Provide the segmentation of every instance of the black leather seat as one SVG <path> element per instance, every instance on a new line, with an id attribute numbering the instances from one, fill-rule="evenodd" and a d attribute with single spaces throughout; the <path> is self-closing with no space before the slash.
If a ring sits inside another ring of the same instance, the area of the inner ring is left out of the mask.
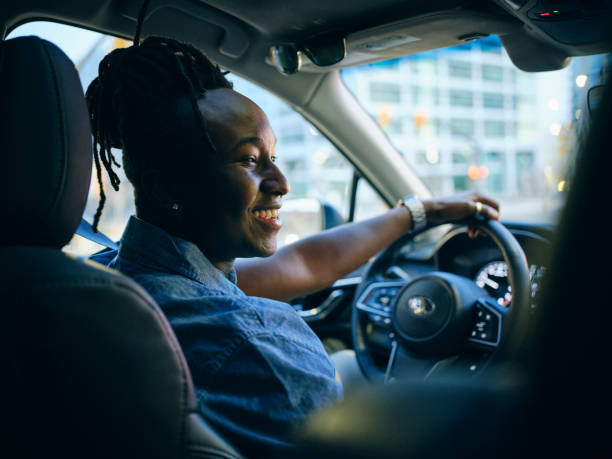
<path id="1" fill-rule="evenodd" d="M 208 427 L 199 414 L 189 371 L 179 345 L 162 312 L 146 292 L 128 278 L 93 263 L 66 255 L 60 249 L 70 240 L 81 219 L 90 182 L 92 163 L 91 136 L 83 92 L 73 64 L 55 45 L 34 37 L 24 37 L 0 43 L 0 141 L 2 146 L 0 176 L 0 300 L 3 314 L 1 340 L 3 394 L 3 426 L 0 444 L 0 457 L 239 457 L 238 453 Z"/>

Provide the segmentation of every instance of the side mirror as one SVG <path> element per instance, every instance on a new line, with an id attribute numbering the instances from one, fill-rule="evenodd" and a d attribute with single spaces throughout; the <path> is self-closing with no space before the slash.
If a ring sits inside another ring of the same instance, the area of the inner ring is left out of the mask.
<path id="1" fill-rule="evenodd" d="M 605 91 L 605 85 L 598 85 L 592 87 L 588 90 L 587 97 L 587 105 L 590 117 L 592 118 L 594 113 L 597 109 L 599 105 Z"/>
<path id="2" fill-rule="evenodd" d="M 278 247 L 289 244 L 308 236 L 319 232 L 345 223 L 345 221 L 337 209 L 327 202 L 313 198 L 302 198 L 298 199 L 290 199 L 284 202 L 281 211 L 281 217 L 283 225 L 278 237 Z"/>

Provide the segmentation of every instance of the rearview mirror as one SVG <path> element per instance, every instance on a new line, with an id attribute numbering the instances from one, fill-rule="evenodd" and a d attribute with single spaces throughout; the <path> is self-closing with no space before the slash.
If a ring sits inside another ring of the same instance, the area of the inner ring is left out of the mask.
<path id="1" fill-rule="evenodd" d="M 290 43 L 274 45 L 271 49 L 273 60 L 279 72 L 285 75 L 292 75 L 300 70 L 303 55 L 306 55 L 311 62 L 317 66 L 328 66 L 333 65 L 341 61 L 346 55 L 346 38 L 338 34 L 323 34 L 309 38 L 303 42 L 298 44 Z"/>

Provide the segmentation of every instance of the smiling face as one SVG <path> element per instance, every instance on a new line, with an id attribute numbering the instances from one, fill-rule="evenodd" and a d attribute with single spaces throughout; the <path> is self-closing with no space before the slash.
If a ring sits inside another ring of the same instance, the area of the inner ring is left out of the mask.
<path id="1" fill-rule="evenodd" d="M 276 139 L 266 116 L 260 108 L 249 99 L 229 89 L 215 89 L 207 92 L 205 98 L 199 101 L 199 108 L 207 123 L 211 139 L 218 153 L 216 158 L 205 158 L 207 177 L 199 182 L 191 180 L 188 209 L 191 239 L 202 249 L 206 256 L 214 262 L 232 261 L 237 257 L 268 256 L 276 251 L 276 236 L 282 225 L 277 213 L 281 206 L 281 198 L 290 190 L 287 181 L 276 165 L 275 147 Z"/>

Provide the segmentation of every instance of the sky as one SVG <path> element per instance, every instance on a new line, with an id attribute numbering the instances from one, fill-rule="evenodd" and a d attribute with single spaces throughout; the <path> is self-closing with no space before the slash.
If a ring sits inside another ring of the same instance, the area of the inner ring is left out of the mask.
<path id="1" fill-rule="evenodd" d="M 35 35 L 48 40 L 60 47 L 71 59 L 74 63 L 80 61 L 91 48 L 94 42 L 100 38 L 99 33 L 87 30 L 55 23 L 38 21 L 24 24 L 16 28 L 8 35 L 7 39 L 22 36 Z"/>

